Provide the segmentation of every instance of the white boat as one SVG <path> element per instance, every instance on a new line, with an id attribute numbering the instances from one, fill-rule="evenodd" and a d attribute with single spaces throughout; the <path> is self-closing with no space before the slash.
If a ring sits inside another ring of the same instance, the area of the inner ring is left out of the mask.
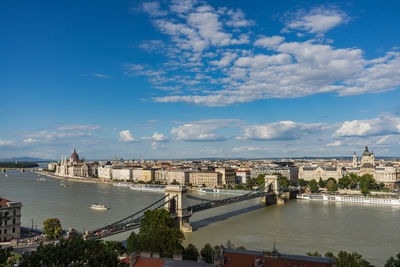
<path id="1" fill-rule="evenodd" d="M 141 186 L 135 185 L 131 185 L 128 187 L 132 190 L 142 191 L 159 192 L 163 192 L 165 191 L 165 187 L 161 186 Z"/>
<path id="2" fill-rule="evenodd" d="M 45 181 L 47 180 L 44 178 L 39 178 L 35 180 L 38 181 L 42 181 L 40 182 Z"/>
<path id="3" fill-rule="evenodd" d="M 243 190 L 231 190 L 227 189 L 205 188 L 200 188 L 196 190 L 200 193 L 205 193 L 222 194 L 240 195 L 241 195 L 245 194 L 250 192 L 251 191 Z"/>
<path id="4" fill-rule="evenodd" d="M 5 177 L 8 177 L 8 174 L 5 174 Z"/>
<path id="5" fill-rule="evenodd" d="M 62 183 L 59 184 L 59 185 L 65 188 L 69 187 L 69 185 Z"/>
<path id="6" fill-rule="evenodd" d="M 129 183 L 119 182 L 117 183 L 113 183 L 113 186 L 120 187 L 129 187 L 130 184 Z"/>
<path id="7" fill-rule="evenodd" d="M 91 207 L 91 209 L 98 210 L 107 210 L 110 209 L 106 206 L 101 204 L 92 204 Z"/>
<path id="8" fill-rule="evenodd" d="M 315 194 L 301 194 L 297 196 L 298 199 L 315 200 L 329 201 L 338 202 L 355 203 L 366 204 L 389 205 L 393 205 L 400 206 L 400 199 L 398 198 L 385 198 L 369 197 L 350 195 L 335 195 Z"/>

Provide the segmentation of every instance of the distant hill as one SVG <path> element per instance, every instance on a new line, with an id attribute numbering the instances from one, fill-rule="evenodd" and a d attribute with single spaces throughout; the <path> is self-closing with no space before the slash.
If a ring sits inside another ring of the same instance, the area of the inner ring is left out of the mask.
<path id="1" fill-rule="evenodd" d="M 11 158 L 0 158 L 0 162 L 13 162 L 17 161 L 24 162 L 42 162 L 53 161 L 51 160 L 38 158 L 32 157 L 13 157 Z"/>

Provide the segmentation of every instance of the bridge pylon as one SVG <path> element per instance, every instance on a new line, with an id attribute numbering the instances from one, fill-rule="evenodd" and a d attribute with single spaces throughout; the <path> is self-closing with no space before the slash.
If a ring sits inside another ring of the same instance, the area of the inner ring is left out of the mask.
<path id="1" fill-rule="evenodd" d="M 188 209 L 187 190 L 186 186 L 174 185 L 170 185 L 165 188 L 165 195 L 167 196 L 166 201 L 167 201 L 164 207 L 171 215 L 175 220 L 176 227 L 178 227 L 184 232 L 192 232 L 192 227 L 189 219 L 192 214 Z"/>
<path id="2" fill-rule="evenodd" d="M 279 205 L 285 203 L 284 199 L 281 198 L 280 195 L 279 179 L 278 175 L 267 175 L 263 178 L 265 179 L 265 184 L 269 186 L 264 187 L 265 194 L 266 192 L 265 196 L 260 201 L 266 205 L 275 204 L 275 203 Z M 272 192 L 270 192 L 270 189 L 272 189 Z M 272 188 L 269 187 L 271 186 Z"/>

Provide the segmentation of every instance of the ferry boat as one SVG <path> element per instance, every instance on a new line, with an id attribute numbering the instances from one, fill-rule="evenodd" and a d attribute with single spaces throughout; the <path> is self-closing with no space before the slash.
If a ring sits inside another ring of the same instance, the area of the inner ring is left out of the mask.
<path id="1" fill-rule="evenodd" d="M 221 189 L 204 188 L 200 188 L 196 190 L 200 193 L 205 193 L 222 194 L 240 195 L 241 195 L 251 192 L 249 191 L 243 190 L 239 190 Z"/>
<path id="2" fill-rule="evenodd" d="M 128 187 L 132 190 L 142 191 L 159 192 L 163 192 L 165 191 L 165 187 L 163 186 L 143 186 L 135 185 L 131 185 Z"/>
<path id="3" fill-rule="evenodd" d="M 128 183 L 120 182 L 116 182 L 118 183 L 113 183 L 113 186 L 120 187 L 129 187 L 130 184 Z"/>
<path id="4" fill-rule="evenodd" d="M 297 196 L 298 199 L 315 200 L 329 201 L 338 202 L 355 203 L 366 204 L 389 205 L 393 205 L 400 206 L 400 199 L 398 198 L 378 198 L 372 197 L 354 196 L 356 195 L 350 196 L 341 195 L 311 194 L 302 194 Z"/>
<path id="5" fill-rule="evenodd" d="M 107 210 L 110 209 L 106 206 L 101 204 L 92 204 L 91 207 L 91 209 L 98 210 Z"/>

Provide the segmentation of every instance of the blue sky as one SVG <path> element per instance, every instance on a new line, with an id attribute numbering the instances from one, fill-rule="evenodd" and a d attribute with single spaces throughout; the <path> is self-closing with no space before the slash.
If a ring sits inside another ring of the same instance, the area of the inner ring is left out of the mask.
<path id="1" fill-rule="evenodd" d="M 377 156 L 399 156 L 400 140 L 400 53 L 399 4 L 395 1 L 386 1 L 382 4 L 375 1 L 218 1 L 177 0 L 145 1 L 42 1 L 38 2 L 5 0 L 0 3 L 0 34 L 2 38 L 0 53 L 0 101 L 0 157 L 31 156 L 56 159 L 69 154 L 75 148 L 88 159 L 111 158 L 115 155 L 128 159 L 135 158 L 240 157 L 351 156 L 353 151 L 361 153 L 364 145 L 370 146 Z"/>

